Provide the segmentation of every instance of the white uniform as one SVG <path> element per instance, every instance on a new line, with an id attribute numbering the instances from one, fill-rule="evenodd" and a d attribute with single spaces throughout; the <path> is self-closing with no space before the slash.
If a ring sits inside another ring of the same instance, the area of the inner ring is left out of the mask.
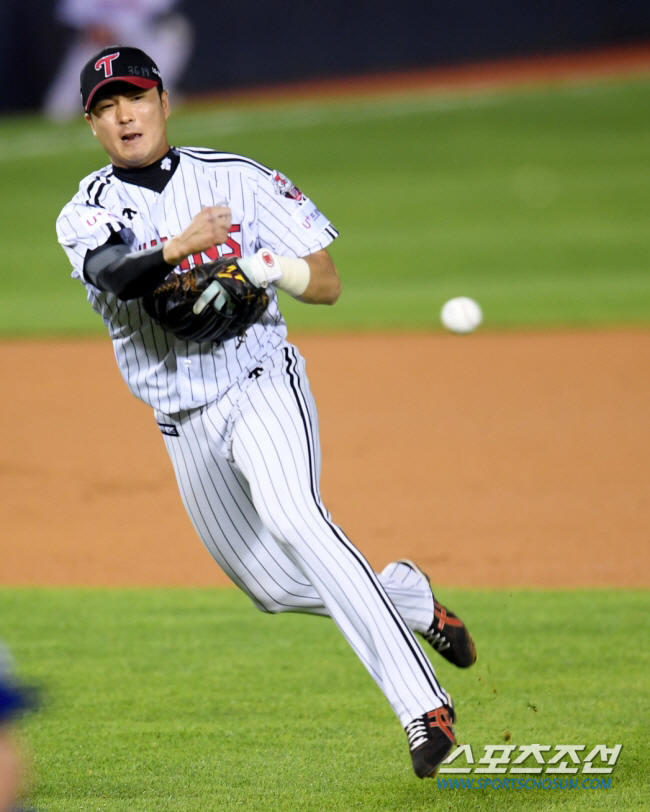
<path id="1" fill-rule="evenodd" d="M 331 616 L 388 699 L 403 725 L 449 701 L 413 632 L 426 632 L 433 618 L 433 598 L 426 579 L 405 564 L 391 564 L 378 576 L 330 517 L 319 496 L 320 452 L 316 410 L 299 351 L 286 341 L 286 329 L 274 289 L 269 288 L 271 303 L 261 322 L 248 329 L 242 342 L 232 339 L 223 344 L 186 342 L 175 338 L 150 320 L 137 299 L 124 302 L 85 281 L 82 272 L 85 253 L 105 243 L 116 230 L 135 250 L 155 246 L 185 229 L 201 208 L 226 201 L 233 212 L 229 243 L 184 261 L 187 265 L 221 255 L 250 256 L 263 246 L 283 256 L 305 256 L 326 247 L 338 234 L 323 214 L 282 175 L 244 157 L 204 149 L 176 148 L 154 166 L 126 171 L 109 166 L 85 178 L 73 200 L 65 206 L 57 222 L 58 237 L 73 264 L 73 276 L 85 283 L 90 301 L 109 329 L 120 369 L 132 393 L 152 406 L 174 467 L 183 501 L 197 532 L 217 563 L 260 609 L 270 612 L 294 611 Z"/>

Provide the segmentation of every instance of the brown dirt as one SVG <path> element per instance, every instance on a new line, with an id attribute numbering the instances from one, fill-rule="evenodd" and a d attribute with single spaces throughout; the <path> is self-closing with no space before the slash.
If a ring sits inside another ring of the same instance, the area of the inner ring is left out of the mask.
<path id="1" fill-rule="evenodd" d="M 305 354 L 320 411 L 324 457 L 323 494 L 334 517 L 377 568 L 394 557 L 410 556 L 430 570 L 437 583 L 472 586 L 650 586 L 650 421 L 650 330 L 451 335 L 422 334 L 298 337 L 296 341 Z M 211 585 L 228 583 L 197 539 L 182 507 L 162 441 L 148 409 L 129 395 L 117 371 L 108 339 L 82 341 L 0 342 L 3 389 L 0 416 L 5 435 L 0 450 L 0 522 L 2 526 L 0 584 L 139 584 Z M 557 82 L 650 72 L 650 44 L 557 55 L 274 88 L 261 88 L 220 95 L 242 101 L 374 93 L 488 89 L 531 82 Z"/>
<path id="2" fill-rule="evenodd" d="M 595 332 L 501 333 L 479 332 L 470 336 L 431 334 L 300 336 L 295 339 L 305 355 L 320 411 L 324 459 L 323 491 L 331 513 L 377 568 L 402 555 L 417 559 L 440 584 L 476 586 L 650 586 L 650 421 L 650 331 L 638 329 Z M 0 420 L 5 432 L 0 452 L 0 519 L 4 531 L 0 582 L 7 584 L 223 584 L 226 580 L 200 544 L 182 508 L 163 443 L 148 408 L 129 395 L 117 371 L 108 339 L 83 341 L 11 342 L 0 344 L 0 366 L 4 372 Z"/>

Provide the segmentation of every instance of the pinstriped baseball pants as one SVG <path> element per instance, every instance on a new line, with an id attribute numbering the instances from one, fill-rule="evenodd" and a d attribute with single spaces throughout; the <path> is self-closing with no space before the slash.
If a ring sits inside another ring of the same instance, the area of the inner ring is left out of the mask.
<path id="1" fill-rule="evenodd" d="M 447 701 L 426 655 L 412 632 L 427 630 L 433 616 L 433 601 L 427 582 L 404 565 L 392 564 L 378 575 L 332 519 L 319 498 L 320 450 L 316 409 L 304 369 L 304 361 L 295 348 L 286 343 L 241 385 L 234 386 L 218 401 L 203 408 L 172 415 L 155 414 L 159 423 L 167 427 L 164 439 L 174 467 L 183 502 L 197 532 L 216 562 L 262 611 L 274 612 L 291 611 L 331 616 L 386 697 L 403 725 Z"/>

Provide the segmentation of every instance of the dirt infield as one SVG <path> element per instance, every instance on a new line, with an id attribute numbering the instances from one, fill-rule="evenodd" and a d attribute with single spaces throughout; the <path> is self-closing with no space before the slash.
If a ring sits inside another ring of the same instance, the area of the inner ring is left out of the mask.
<path id="1" fill-rule="evenodd" d="M 320 412 L 324 455 L 323 494 L 333 516 L 377 568 L 396 557 L 413 557 L 441 584 L 472 586 L 650 586 L 650 467 L 650 329 L 597 332 L 487 333 L 464 337 L 436 334 L 361 335 L 295 338 L 306 357 Z M 0 449 L 0 520 L 3 530 L 0 563 L 0 584 L 143 584 L 209 585 L 228 583 L 199 542 L 183 510 L 163 444 L 149 410 L 129 395 L 117 370 L 108 338 L 94 340 L 0 343 L 3 389 L 0 416 L 5 438 Z M 278 88 L 256 89 L 231 95 L 245 101 L 290 96 L 341 95 L 428 89 L 490 88 L 533 82 L 650 73 L 650 44 L 595 51 L 576 56 L 553 56 Z"/>
<path id="2" fill-rule="evenodd" d="M 320 411 L 324 456 L 323 493 L 333 516 L 377 568 L 396 557 L 415 557 L 440 584 L 477 586 L 650 586 L 650 377 L 650 329 L 599 332 L 480 333 L 461 337 L 437 334 L 301 336 L 294 339 L 305 355 Z M 87 341 L 7 342 L 0 345 L 0 365 L 4 377 L 0 419 L 5 432 L 0 454 L 0 516 L 3 528 L 1 584 L 219 584 L 227 582 L 198 541 L 182 507 L 161 438 L 149 410 L 129 395 L 116 368 L 108 338 Z"/>

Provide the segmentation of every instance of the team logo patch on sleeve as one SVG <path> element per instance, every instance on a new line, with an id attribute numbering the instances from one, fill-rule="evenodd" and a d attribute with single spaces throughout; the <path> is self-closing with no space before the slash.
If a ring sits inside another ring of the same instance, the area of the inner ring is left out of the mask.
<path id="1" fill-rule="evenodd" d="M 283 174 L 273 169 L 271 179 L 273 184 L 275 193 L 297 201 L 301 201 L 305 198 L 300 190 Z"/>
<path id="2" fill-rule="evenodd" d="M 316 236 L 322 232 L 329 223 L 328 218 L 320 212 L 312 201 L 305 198 L 304 201 L 292 216 L 292 219 L 298 223 L 302 229 L 309 231 L 312 235 Z"/>

